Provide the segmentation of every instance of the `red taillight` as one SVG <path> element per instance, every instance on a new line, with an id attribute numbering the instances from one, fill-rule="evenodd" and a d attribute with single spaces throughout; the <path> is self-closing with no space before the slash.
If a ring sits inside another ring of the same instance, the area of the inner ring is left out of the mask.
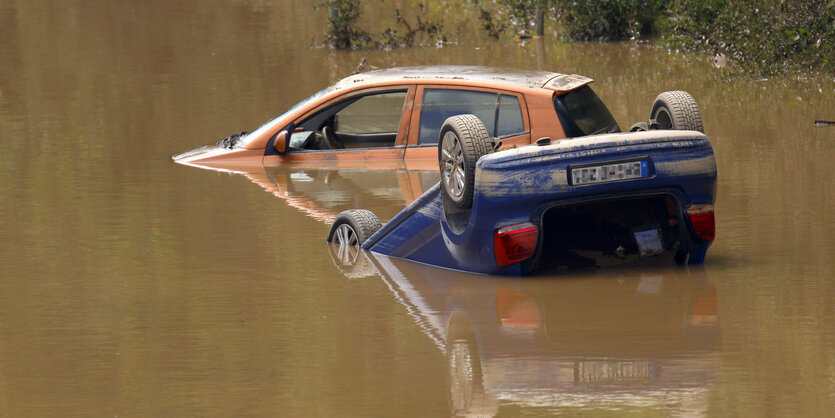
<path id="1" fill-rule="evenodd" d="M 715 236 L 715 223 L 714 208 L 713 204 L 693 204 L 686 210 L 694 230 L 699 237 L 704 240 L 714 240 Z"/>
<path id="2" fill-rule="evenodd" d="M 539 232 L 537 226 L 529 222 L 508 226 L 497 229 L 494 233 L 494 245 L 496 261 L 499 267 L 503 267 L 526 260 L 534 254 L 537 244 Z"/>

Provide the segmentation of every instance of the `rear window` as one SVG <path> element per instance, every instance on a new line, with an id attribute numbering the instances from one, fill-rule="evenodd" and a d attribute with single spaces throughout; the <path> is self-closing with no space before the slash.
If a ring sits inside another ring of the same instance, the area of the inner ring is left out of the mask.
<path id="1" fill-rule="evenodd" d="M 576 137 L 601 133 L 620 132 L 620 128 L 605 105 L 590 87 L 586 85 L 562 95 L 555 97 L 554 102 L 557 113 L 565 131 L 566 137 Z"/>

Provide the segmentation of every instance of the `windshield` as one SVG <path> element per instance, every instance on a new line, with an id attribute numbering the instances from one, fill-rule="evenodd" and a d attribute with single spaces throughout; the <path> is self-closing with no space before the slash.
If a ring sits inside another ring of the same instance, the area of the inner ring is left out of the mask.
<path id="1" fill-rule="evenodd" d="M 554 98 L 555 107 L 567 137 L 576 137 L 601 133 L 620 132 L 620 128 L 605 105 L 589 86 L 585 85 L 575 90 Z"/>
<path id="2" fill-rule="evenodd" d="M 314 100 L 322 96 L 331 90 L 331 87 L 328 87 L 299 102 L 285 112 L 259 127 L 259 128 L 248 135 L 242 140 L 239 143 L 240 146 L 245 146 L 251 139 L 249 138 L 258 138 L 263 132 L 274 128 L 275 124 L 296 110 Z"/>

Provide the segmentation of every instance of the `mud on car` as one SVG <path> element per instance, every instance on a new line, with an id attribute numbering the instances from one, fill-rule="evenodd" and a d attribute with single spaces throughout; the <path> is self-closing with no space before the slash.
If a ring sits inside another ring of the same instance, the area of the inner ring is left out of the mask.
<path id="1" fill-rule="evenodd" d="M 662 92 L 652 105 L 649 117 L 624 133 L 584 76 L 538 71 L 455 66 L 387 68 L 354 75 L 318 92 L 252 132 L 232 135 L 217 143 L 174 156 L 175 162 L 195 166 L 309 164 L 396 162 L 439 170 L 441 181 L 384 224 L 368 209 L 356 208 L 338 215 L 326 239 L 344 245 L 358 245 L 373 252 L 447 268 L 483 273 L 524 275 L 567 268 L 597 266 L 661 256 L 679 263 L 702 263 L 714 235 L 715 160 L 695 100 L 684 91 Z"/>
<path id="2" fill-rule="evenodd" d="M 449 116 L 440 124 L 436 149 L 441 181 L 383 226 L 371 211 L 356 209 L 343 212 L 333 223 L 327 240 L 342 245 L 359 245 L 372 252 L 452 269 L 491 274 L 527 275 L 564 269 L 603 266 L 651 258 L 663 258 L 679 264 L 702 264 L 715 235 L 714 209 L 716 168 L 712 147 L 703 132 L 702 119 L 694 98 L 684 91 L 662 92 L 652 104 L 649 121 L 635 124 L 624 134 L 605 106 L 585 82 L 566 91 L 553 91 L 547 121 L 560 126 L 527 145 L 503 149 L 503 142 L 478 114 L 470 113 Z M 547 114 L 540 108 L 530 122 L 533 127 Z"/>

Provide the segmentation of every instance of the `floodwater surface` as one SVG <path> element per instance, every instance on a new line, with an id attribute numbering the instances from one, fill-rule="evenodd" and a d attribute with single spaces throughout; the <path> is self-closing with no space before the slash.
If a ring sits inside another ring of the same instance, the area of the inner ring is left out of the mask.
<path id="1" fill-rule="evenodd" d="M 465 36 L 474 17 L 433 6 L 460 43 L 389 51 L 333 51 L 322 47 L 326 10 L 314 11 L 308 1 L 203 1 L 199 2 L 11 1 L 0 4 L 0 122 L 3 136 L 0 199 L 0 415 L 7 416 L 496 416 L 629 413 L 698 416 L 824 416 L 835 408 L 835 244 L 833 176 L 835 127 L 814 128 L 815 119 L 835 120 L 835 79 L 818 75 L 724 82 L 706 59 L 666 51 L 653 43 L 561 44 L 552 35 L 541 42 L 488 41 Z M 370 208 L 386 220 L 438 180 L 435 171 L 400 166 L 376 170 L 332 167 L 258 167 L 235 172 L 202 170 L 173 163 L 170 156 L 262 124 L 300 100 L 349 74 L 364 56 L 374 66 L 459 64 L 538 69 L 587 75 L 623 129 L 647 118 L 652 101 L 662 90 L 687 90 L 698 100 L 718 164 L 717 236 L 703 267 L 630 266 L 524 279 L 467 275 L 357 251 L 340 252 L 324 242 L 332 217 L 347 208 Z M 374 7 L 364 23 L 394 24 L 389 1 Z"/>

